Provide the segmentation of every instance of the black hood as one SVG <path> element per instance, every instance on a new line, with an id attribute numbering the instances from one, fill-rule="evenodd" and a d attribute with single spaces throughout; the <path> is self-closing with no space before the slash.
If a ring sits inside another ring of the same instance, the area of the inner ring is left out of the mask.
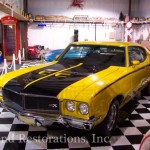
<path id="1" fill-rule="evenodd" d="M 21 93 L 29 93 L 34 94 L 55 96 L 62 90 L 66 87 L 75 82 L 76 82 L 89 75 L 89 74 L 84 68 L 79 65 L 80 66 L 69 67 L 68 65 L 60 64 L 59 63 L 51 66 L 45 67 L 41 69 L 36 70 L 29 73 L 24 74 L 20 76 L 9 81 L 4 87 L 4 89 L 7 89 L 15 91 Z"/>
<path id="2" fill-rule="evenodd" d="M 88 76 L 92 73 L 91 68 L 91 67 L 84 66 L 83 62 L 76 65 L 70 66 L 66 63 L 58 63 L 53 65 L 52 65 L 33 71 L 29 73 L 24 74 L 8 82 L 4 87 L 4 89 L 7 89 L 15 91 L 18 93 L 37 94 L 42 95 L 57 96 L 63 89 L 72 84 Z M 93 65 L 93 70 L 95 70 L 95 68 Z"/>

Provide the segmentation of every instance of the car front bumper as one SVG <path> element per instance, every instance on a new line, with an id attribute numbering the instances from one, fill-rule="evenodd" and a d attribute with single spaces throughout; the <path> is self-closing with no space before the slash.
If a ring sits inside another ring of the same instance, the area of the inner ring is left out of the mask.
<path id="1" fill-rule="evenodd" d="M 55 125 L 60 126 L 58 125 L 62 126 L 62 125 L 67 128 L 71 127 L 79 129 L 87 130 L 91 130 L 94 125 L 96 121 L 96 119 L 94 118 L 87 120 L 79 119 L 67 116 L 60 115 L 52 116 L 46 116 L 42 114 L 40 116 L 38 113 L 26 112 L 22 111 L 18 111 L 4 104 L 2 103 L 4 102 L 0 102 L 0 106 L 10 112 L 11 112 L 16 115 L 17 118 L 21 121 L 26 123 L 27 124 L 35 126 L 51 126 Z"/>

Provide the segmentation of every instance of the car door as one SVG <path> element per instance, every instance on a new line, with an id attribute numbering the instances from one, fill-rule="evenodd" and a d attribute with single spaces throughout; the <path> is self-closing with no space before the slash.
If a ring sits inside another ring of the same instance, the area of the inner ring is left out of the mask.
<path id="1" fill-rule="evenodd" d="M 149 60 L 147 56 L 146 50 L 144 48 L 137 46 L 129 46 L 128 49 L 129 62 L 129 66 L 131 73 L 132 90 L 133 91 L 132 94 L 134 94 L 138 91 L 140 90 L 143 85 L 144 81 L 146 81 L 146 79 L 150 76 L 149 71 L 150 71 L 150 67 L 147 65 L 149 62 Z M 136 60 L 140 62 L 139 64 L 133 64 L 133 60 L 134 61 Z"/>

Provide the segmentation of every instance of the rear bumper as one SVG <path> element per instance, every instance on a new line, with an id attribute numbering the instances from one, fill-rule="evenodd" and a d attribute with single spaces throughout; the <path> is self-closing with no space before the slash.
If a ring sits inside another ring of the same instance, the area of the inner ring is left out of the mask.
<path id="1" fill-rule="evenodd" d="M 49 116 L 39 115 L 38 113 L 26 112 L 22 111 L 18 111 L 6 105 L 1 102 L 0 101 L 0 106 L 7 110 L 7 111 L 11 112 L 16 115 L 17 118 L 21 121 L 25 122 L 27 124 L 37 126 L 49 126 L 58 125 L 62 126 L 62 125 L 66 127 L 67 128 L 71 127 L 79 129 L 87 130 L 91 130 L 94 125 L 96 121 L 96 119 L 95 118 L 88 120 L 79 119 L 71 117 L 61 115 Z"/>

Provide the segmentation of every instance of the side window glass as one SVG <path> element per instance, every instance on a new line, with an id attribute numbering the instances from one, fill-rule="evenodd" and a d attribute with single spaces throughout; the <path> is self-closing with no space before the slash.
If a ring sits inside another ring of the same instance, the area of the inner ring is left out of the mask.
<path id="1" fill-rule="evenodd" d="M 139 60 L 137 61 L 143 62 L 144 61 L 146 57 L 146 53 L 144 49 L 140 47 L 136 46 L 138 47 L 129 47 L 129 61 L 130 65 L 133 63 L 130 63 L 134 60 Z"/>
<path id="2" fill-rule="evenodd" d="M 140 52 L 143 58 L 143 60 L 141 62 L 145 61 L 146 57 L 146 52 L 144 48 L 140 47 L 137 48 L 139 48 L 139 52 Z"/>

